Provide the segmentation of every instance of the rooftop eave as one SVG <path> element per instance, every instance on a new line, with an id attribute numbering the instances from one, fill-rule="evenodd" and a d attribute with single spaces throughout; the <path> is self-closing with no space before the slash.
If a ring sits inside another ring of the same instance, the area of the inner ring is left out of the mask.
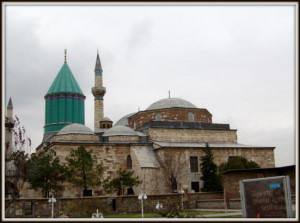
<path id="1" fill-rule="evenodd" d="M 85 100 L 86 96 L 83 94 L 72 92 L 53 92 L 55 93 L 50 93 L 45 95 L 44 98 L 46 99 L 47 96 L 55 95 L 62 94 L 69 94 L 78 95 L 84 98 Z"/>

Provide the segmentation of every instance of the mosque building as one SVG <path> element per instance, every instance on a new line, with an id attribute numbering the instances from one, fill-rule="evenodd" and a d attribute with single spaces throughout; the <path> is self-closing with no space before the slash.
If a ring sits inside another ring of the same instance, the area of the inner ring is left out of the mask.
<path id="1" fill-rule="evenodd" d="M 213 153 L 215 163 L 219 165 L 234 156 L 242 156 L 257 163 L 263 168 L 275 167 L 274 158 L 274 147 L 255 146 L 240 144 L 237 139 L 237 129 L 231 129 L 229 124 L 214 123 L 210 112 L 204 108 L 199 108 L 190 102 L 183 99 L 170 97 L 162 99 L 150 104 L 148 108 L 134 113 L 126 114 L 115 123 L 109 118 L 104 116 L 104 100 L 106 89 L 103 85 L 103 71 L 98 51 L 94 73 L 95 83 L 91 90 L 94 100 L 94 129 L 85 126 L 85 118 L 84 101 L 86 97 L 82 92 L 72 72 L 67 63 L 66 57 L 63 65 L 45 96 L 45 117 L 44 136 L 42 142 L 37 148 L 37 152 L 46 147 L 53 149 L 63 163 L 71 150 L 83 146 L 88 150 L 92 149 L 97 158 L 97 162 L 102 164 L 104 168 L 102 179 L 112 179 L 117 176 L 117 172 L 119 168 L 130 170 L 144 182 L 133 188 L 124 188 L 123 194 L 138 193 L 142 192 L 148 194 L 160 194 L 174 192 L 180 189 L 184 188 L 191 192 L 200 192 L 202 186 L 200 166 L 201 158 L 204 154 L 202 148 L 209 147 Z M 83 189 L 66 184 L 66 189 L 60 193 L 64 197 L 83 196 Z M 98 196 L 107 194 L 101 187 L 89 188 L 91 195 Z M 24 193 L 24 198 L 28 197 L 41 196 L 41 193 L 32 192 Z M 173 180 L 168 180 L 171 172 Z"/>

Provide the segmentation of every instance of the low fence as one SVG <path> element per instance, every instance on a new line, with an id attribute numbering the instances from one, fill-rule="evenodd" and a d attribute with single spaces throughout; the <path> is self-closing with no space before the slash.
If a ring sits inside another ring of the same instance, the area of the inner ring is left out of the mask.
<path id="1" fill-rule="evenodd" d="M 136 195 L 135 196 L 99 197 L 69 198 L 56 198 L 57 202 L 54 205 L 54 217 L 58 217 L 62 213 L 71 217 L 91 217 L 94 212 L 98 209 L 101 213 L 105 214 L 118 213 L 137 213 L 141 211 L 141 202 Z M 173 208 L 184 206 L 185 209 L 193 209 L 197 208 L 197 201 L 202 200 L 219 199 L 223 198 L 223 192 L 218 192 L 216 193 L 200 193 L 172 194 L 148 195 L 147 200 L 143 201 L 144 212 L 157 212 L 155 208 L 158 202 L 163 205 L 163 209 L 166 210 Z M 37 218 L 35 217 L 47 218 L 51 216 L 51 203 L 46 199 L 19 199 L 12 203 L 8 200 L 5 201 L 6 210 L 5 217 L 21 218 Z"/>

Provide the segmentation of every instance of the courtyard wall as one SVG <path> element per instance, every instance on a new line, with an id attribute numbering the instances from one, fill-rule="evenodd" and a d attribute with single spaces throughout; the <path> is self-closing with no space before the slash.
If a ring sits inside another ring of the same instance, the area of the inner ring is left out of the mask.
<path id="1" fill-rule="evenodd" d="M 116 213 L 120 214 L 131 213 L 141 213 L 141 203 L 138 199 L 138 195 L 132 196 L 114 196 L 110 197 L 104 196 L 77 198 L 56 198 L 57 202 L 54 205 L 54 217 L 58 217 L 60 211 L 69 216 L 70 217 L 85 217 L 90 218 L 94 212 L 98 209 L 103 215 Z M 147 199 L 144 202 L 144 212 L 158 212 L 155 208 L 158 202 L 163 205 L 163 210 L 167 210 L 173 207 L 180 208 L 182 200 L 185 209 L 193 209 L 197 207 L 197 200 L 214 199 L 223 199 L 223 192 L 211 193 L 186 193 L 182 195 L 175 193 L 171 194 L 149 195 Z M 9 200 L 5 201 L 6 210 L 5 217 L 24 218 L 34 218 L 38 217 L 43 218 L 49 218 L 51 215 L 51 203 L 48 202 L 48 198 L 41 199 L 18 199 L 15 204 L 11 204 L 9 209 L 8 207 Z"/>

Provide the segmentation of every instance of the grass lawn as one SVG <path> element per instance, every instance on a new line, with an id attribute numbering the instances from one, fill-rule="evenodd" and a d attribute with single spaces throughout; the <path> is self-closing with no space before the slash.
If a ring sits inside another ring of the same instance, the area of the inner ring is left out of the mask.
<path id="1" fill-rule="evenodd" d="M 116 214 L 104 215 L 104 218 L 140 218 L 142 217 L 141 213 L 133 213 L 131 214 Z M 156 213 L 144 213 L 144 218 L 161 218 L 162 216 L 160 214 Z"/>
<path id="2" fill-rule="evenodd" d="M 242 218 L 242 215 L 236 215 L 234 216 L 227 216 L 217 217 L 213 217 L 216 218 Z"/>
<path id="3" fill-rule="evenodd" d="M 198 215 L 215 214 L 221 214 L 225 212 L 206 211 L 193 211 L 183 210 L 185 211 L 180 211 L 180 215 L 185 216 Z M 104 218 L 141 218 L 141 213 L 135 213 L 131 214 L 114 214 L 104 215 Z M 160 214 L 156 213 L 144 213 L 144 218 L 163 218 Z M 227 216 L 223 218 L 234 218 L 243 217 L 240 215 L 238 216 Z"/>
<path id="4" fill-rule="evenodd" d="M 214 214 L 222 214 L 226 212 L 219 211 L 218 212 L 214 211 L 193 211 L 183 210 L 185 211 L 180 211 L 180 214 L 183 215 L 199 215 Z"/>

